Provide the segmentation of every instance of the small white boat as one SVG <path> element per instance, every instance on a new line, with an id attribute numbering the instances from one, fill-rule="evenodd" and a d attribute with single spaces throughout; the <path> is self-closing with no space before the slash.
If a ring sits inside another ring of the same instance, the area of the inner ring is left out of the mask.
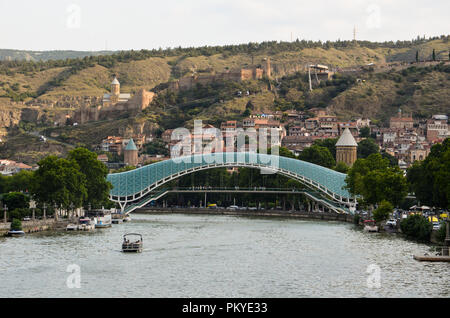
<path id="1" fill-rule="evenodd" d="M 378 226 L 376 226 L 376 222 L 373 220 L 368 220 L 364 221 L 364 230 L 368 232 L 378 232 L 379 230 Z"/>
<path id="2" fill-rule="evenodd" d="M 130 216 L 126 216 L 123 220 L 123 222 L 130 222 L 132 220 Z"/>
<path id="3" fill-rule="evenodd" d="M 73 224 L 69 224 L 68 226 L 67 224 L 66 231 L 77 231 L 78 229 L 78 225 Z"/>
<path id="4" fill-rule="evenodd" d="M 112 227 L 112 218 L 111 214 L 106 212 L 107 211 L 101 211 L 99 212 L 98 212 L 96 217 L 95 218 L 95 228 L 108 228 Z"/>
<path id="5" fill-rule="evenodd" d="M 141 234 L 131 233 L 124 235 L 124 240 L 122 246 L 122 251 L 125 253 L 141 253 L 143 250 L 143 239 Z M 138 237 L 140 238 L 132 242 L 129 238 L 131 236 Z"/>
<path id="6" fill-rule="evenodd" d="M 20 237 L 25 235 L 25 232 L 20 230 L 10 230 L 12 231 L 8 231 L 7 236 L 12 237 Z"/>
<path id="7" fill-rule="evenodd" d="M 80 219 L 80 223 L 78 226 L 78 230 L 83 231 L 91 231 L 95 230 L 95 224 L 90 220 L 92 219 L 86 218 L 82 218 L 84 219 Z"/>

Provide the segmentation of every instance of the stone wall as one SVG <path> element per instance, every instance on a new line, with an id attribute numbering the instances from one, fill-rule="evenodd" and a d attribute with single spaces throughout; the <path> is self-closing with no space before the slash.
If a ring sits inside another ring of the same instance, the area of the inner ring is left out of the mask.
<path id="1" fill-rule="evenodd" d="M 25 233 L 32 233 L 44 231 L 51 230 L 55 228 L 56 223 L 54 219 L 46 219 L 48 220 L 44 220 L 26 221 L 22 222 L 22 228 Z M 0 223 L 0 235 L 5 235 L 10 229 L 11 223 Z"/>

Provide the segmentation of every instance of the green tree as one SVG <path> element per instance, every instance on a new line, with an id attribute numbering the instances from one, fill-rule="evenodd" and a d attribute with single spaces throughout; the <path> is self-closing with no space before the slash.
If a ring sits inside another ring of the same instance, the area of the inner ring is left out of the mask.
<path id="1" fill-rule="evenodd" d="M 419 62 L 419 51 L 416 51 L 416 62 Z"/>
<path id="2" fill-rule="evenodd" d="M 407 170 L 407 179 L 409 183 L 411 191 L 413 191 L 418 199 L 424 204 L 444 208 L 450 208 L 450 138 L 448 138 L 441 144 L 437 144 L 432 147 L 429 156 L 422 162 L 417 161 Z"/>
<path id="3" fill-rule="evenodd" d="M 305 149 L 300 153 L 299 158 L 301 160 L 305 161 L 322 166 L 327 168 L 331 168 L 335 166 L 335 160 L 330 152 L 327 148 L 315 145 Z"/>
<path id="4" fill-rule="evenodd" d="M 372 154 L 378 153 L 379 151 L 379 147 L 373 139 L 369 138 L 362 140 L 358 145 L 358 158 L 366 158 Z"/>
<path id="5" fill-rule="evenodd" d="M 393 167 L 397 167 L 398 165 L 398 159 L 388 153 L 384 151 L 382 153 L 381 151 L 382 158 L 390 160 L 389 161 L 391 166 Z"/>
<path id="6" fill-rule="evenodd" d="M 347 173 L 349 170 L 349 166 L 348 166 L 344 163 L 343 162 L 339 162 L 338 164 L 337 162 L 335 169 L 333 170 L 335 170 L 342 173 Z"/>
<path id="7" fill-rule="evenodd" d="M 111 183 L 106 180 L 108 173 L 108 169 L 103 163 L 98 160 L 96 154 L 84 148 L 78 148 L 69 152 L 68 159 L 77 163 L 79 167 L 79 171 L 85 175 L 87 195 L 83 202 L 83 207 L 88 207 L 89 203 L 94 208 L 100 208 L 102 205 L 105 206 L 109 203 L 109 193 L 112 187 Z"/>
<path id="8" fill-rule="evenodd" d="M 420 215 L 416 214 L 415 215 L 411 215 L 405 219 L 400 223 L 400 227 L 403 234 L 408 238 L 423 242 L 429 242 L 432 230 L 432 224 L 424 217 Z"/>
<path id="9" fill-rule="evenodd" d="M 22 224 L 20 220 L 18 219 L 13 219 L 13 221 L 12 221 L 10 229 L 13 231 L 21 231 L 22 229 Z"/>
<path id="10" fill-rule="evenodd" d="M 284 147 L 279 147 L 279 156 L 281 157 L 285 157 L 289 158 L 296 159 L 296 157 L 288 148 Z M 267 150 L 267 154 L 271 154 L 272 153 L 271 150 L 273 149 L 269 148 Z"/>
<path id="11" fill-rule="evenodd" d="M 432 60 L 435 61 L 436 61 L 436 54 L 435 49 L 433 49 L 432 56 Z"/>
<path id="12" fill-rule="evenodd" d="M 360 137 L 365 138 L 369 138 L 371 133 L 370 127 L 364 126 L 366 127 L 362 127 L 359 131 L 359 133 Z"/>
<path id="13" fill-rule="evenodd" d="M 28 208 L 29 206 L 29 200 L 30 202 L 29 196 L 19 192 L 12 192 L 10 193 L 4 194 L 2 199 L 3 203 L 7 205 L 9 210 L 11 211 L 15 209 Z"/>
<path id="14" fill-rule="evenodd" d="M 441 223 L 441 226 L 437 232 L 437 237 L 436 237 L 438 241 L 444 243 L 445 241 L 446 235 L 446 231 L 447 221 L 446 223 L 445 221 Z"/>
<path id="15" fill-rule="evenodd" d="M 315 145 L 327 148 L 330 152 L 333 158 L 336 158 L 336 144 L 338 140 L 339 139 L 330 138 L 326 138 L 328 139 L 319 139 L 314 141 L 314 145 Z"/>
<path id="16" fill-rule="evenodd" d="M 30 171 L 23 170 L 18 173 L 12 176 L 9 185 L 11 190 L 15 191 L 19 191 L 28 192 L 31 187 L 32 183 L 33 173 L 34 172 Z"/>
<path id="17" fill-rule="evenodd" d="M 388 159 L 383 159 L 380 153 L 370 155 L 367 159 L 358 159 L 348 173 L 346 180 L 346 187 L 353 195 L 362 195 L 364 199 L 365 203 L 374 205 L 386 200 L 397 206 L 403 200 L 407 193 L 407 183 L 402 171 L 397 167 L 391 167 Z"/>
<path id="18" fill-rule="evenodd" d="M 55 156 L 50 156 L 38 162 L 39 168 L 35 173 L 33 177 L 32 194 L 38 202 L 44 203 L 52 205 L 55 204 L 58 206 L 62 205 L 66 209 L 70 208 L 71 204 L 76 208 L 81 207 L 87 196 L 86 181 L 85 175 L 81 172 L 78 164 L 73 160 L 62 159 Z"/>
<path id="19" fill-rule="evenodd" d="M 169 155 L 169 151 L 166 147 L 166 145 L 163 141 L 159 140 L 156 140 L 152 142 L 145 145 L 144 146 L 144 154 L 155 155 L 162 155 L 167 156 Z"/>
<path id="20" fill-rule="evenodd" d="M 9 192 L 9 183 L 10 177 L 7 177 L 0 174 L 0 194 L 3 193 Z"/>
<path id="21" fill-rule="evenodd" d="M 393 207 L 391 203 L 385 200 L 383 200 L 380 204 L 376 210 L 374 210 L 373 215 L 374 220 L 378 223 L 384 221 L 389 218 L 389 217 L 393 211 Z"/>

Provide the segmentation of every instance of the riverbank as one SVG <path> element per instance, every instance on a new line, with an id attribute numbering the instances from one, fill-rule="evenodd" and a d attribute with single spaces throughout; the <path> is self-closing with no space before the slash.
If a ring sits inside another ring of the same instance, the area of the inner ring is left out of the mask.
<path id="1" fill-rule="evenodd" d="M 321 220 L 332 221 L 338 221 L 350 223 L 354 223 L 354 219 L 353 215 L 332 213 L 318 212 L 294 211 L 266 210 L 234 210 L 216 209 L 194 208 L 145 208 L 139 209 L 133 212 L 135 214 L 194 214 L 215 215 L 235 216 L 254 217 L 277 217 L 299 219 Z"/>
<path id="2" fill-rule="evenodd" d="M 22 230 L 26 233 L 35 233 L 39 232 L 56 230 L 61 229 L 65 229 L 68 224 L 69 224 L 69 220 L 62 220 L 56 221 L 53 219 L 49 219 L 45 220 L 40 220 L 22 221 Z M 10 228 L 12 223 L 0 223 L 0 236 L 6 236 Z"/>

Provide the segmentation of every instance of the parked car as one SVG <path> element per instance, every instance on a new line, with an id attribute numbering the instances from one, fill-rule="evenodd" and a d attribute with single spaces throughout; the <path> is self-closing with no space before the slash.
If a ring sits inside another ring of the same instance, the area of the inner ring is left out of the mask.
<path id="1" fill-rule="evenodd" d="M 239 209 L 239 207 L 235 205 L 231 205 L 233 206 L 230 206 L 226 209 L 234 211 Z"/>
<path id="2" fill-rule="evenodd" d="M 438 223 L 434 222 L 433 225 L 433 230 L 437 230 L 436 231 L 440 229 L 441 225 L 442 224 Z"/>
<path id="3" fill-rule="evenodd" d="M 386 223 L 387 226 L 396 227 L 397 225 L 397 221 L 394 219 L 389 219 Z"/>

